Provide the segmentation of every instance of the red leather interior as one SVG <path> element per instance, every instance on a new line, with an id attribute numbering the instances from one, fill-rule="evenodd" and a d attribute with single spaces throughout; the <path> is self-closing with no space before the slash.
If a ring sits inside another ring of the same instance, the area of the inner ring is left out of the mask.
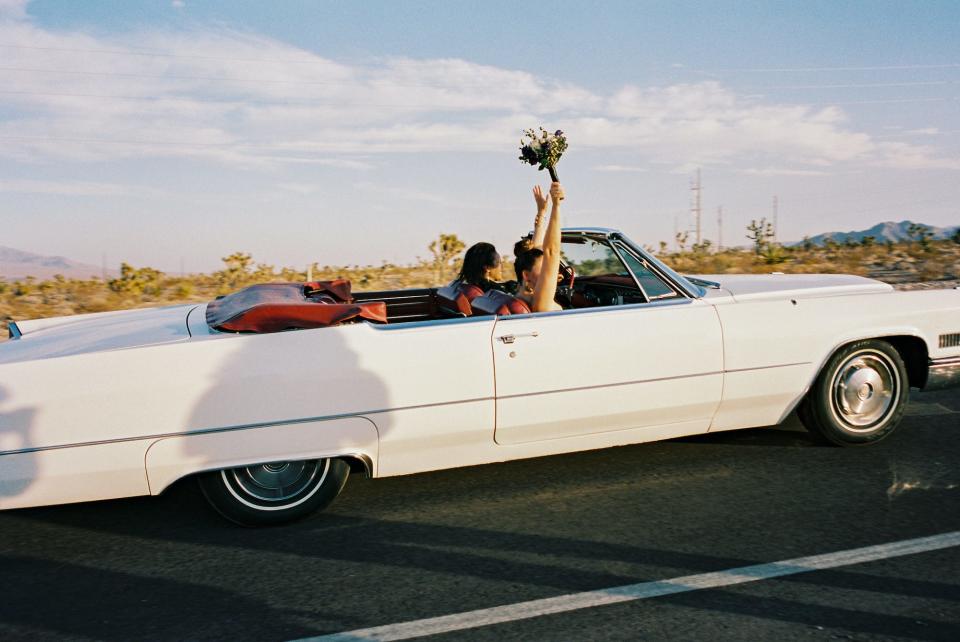
<path id="1" fill-rule="evenodd" d="M 471 302 L 478 297 L 483 295 L 482 289 L 477 286 L 454 281 L 450 284 L 437 290 L 437 304 L 446 311 L 455 315 L 470 316 L 472 313 Z"/>
<path id="2" fill-rule="evenodd" d="M 502 316 L 513 314 L 523 314 L 531 312 L 529 306 L 522 300 L 500 291 L 496 290 L 491 290 L 483 295 L 474 299 L 471 304 L 473 309 L 473 314 L 484 314 L 488 315 L 492 314 Z"/>
<path id="3" fill-rule="evenodd" d="M 221 331 L 267 333 L 293 329 L 324 327 L 338 324 L 353 318 L 362 318 L 381 323 L 387 323 L 386 303 L 381 301 L 353 302 L 350 283 L 346 278 L 330 282 L 290 283 L 277 283 L 254 285 L 211 302 L 207 305 L 206 320 L 211 328 Z"/>

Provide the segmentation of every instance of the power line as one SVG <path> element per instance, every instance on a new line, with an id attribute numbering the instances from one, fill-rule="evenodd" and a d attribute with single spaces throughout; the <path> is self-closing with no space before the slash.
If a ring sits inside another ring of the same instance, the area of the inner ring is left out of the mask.
<path id="1" fill-rule="evenodd" d="M 503 86 L 504 80 L 498 80 L 487 83 L 467 83 L 445 84 L 402 82 L 395 82 L 387 78 L 358 78 L 350 81 L 320 80 L 293 80 L 266 78 L 233 78 L 221 76 L 199 76 L 118 72 L 107 72 L 82 70 L 6 67 L 0 67 L 0 71 L 57 74 L 67 75 L 72 74 L 90 76 L 171 80 L 190 80 L 228 82 L 335 86 L 349 87 L 364 85 L 374 88 L 381 84 L 391 87 L 431 88 L 440 89 L 460 89 L 464 88 L 483 89 Z M 525 87 L 528 85 L 527 81 L 517 78 L 513 84 Z M 542 83 L 537 83 L 537 88 L 542 89 Z"/>
<path id="2" fill-rule="evenodd" d="M 54 92 L 7 90 L 0 90 L 0 95 L 45 96 L 52 97 L 108 99 L 138 101 L 186 101 L 203 104 L 282 106 L 339 106 L 350 105 L 344 101 L 326 102 L 315 100 L 301 102 L 252 100 L 247 98 L 219 99 L 172 95 L 168 96 L 144 96 Z M 919 103 L 955 101 L 960 100 L 960 96 L 942 97 L 891 99 L 856 101 L 824 101 L 812 103 L 790 103 L 791 106 L 808 107 L 884 104 Z M 413 104 L 361 102 L 362 106 L 381 107 L 408 107 L 412 108 L 429 107 L 437 107 L 436 103 Z M 628 118 L 635 119 L 653 119 L 667 121 L 689 121 L 690 117 L 680 117 L 666 118 L 661 115 L 652 115 L 636 114 Z M 486 109 L 502 109 L 507 107 L 490 107 Z"/>
<path id="3" fill-rule="evenodd" d="M 936 80 L 934 81 L 917 81 L 894 83 L 868 83 L 805 85 L 784 85 L 766 86 L 765 89 L 786 90 L 828 89 L 873 88 L 908 87 L 915 86 L 939 86 L 955 84 L 960 84 L 959 80 Z"/>
<path id="4" fill-rule="evenodd" d="M 718 205 L 717 214 L 718 235 L 717 240 L 717 250 L 719 251 L 723 249 L 723 244 L 722 242 L 723 238 L 722 234 L 723 230 L 723 207 Z"/>
<path id="5" fill-rule="evenodd" d="M 690 189 L 693 194 L 693 201 L 691 210 L 695 220 L 695 233 L 697 246 L 702 243 L 701 226 L 701 194 L 702 190 L 701 183 L 701 171 L 698 167 L 696 175 L 695 181 L 691 183 Z"/>
<path id="6" fill-rule="evenodd" d="M 260 62 L 302 64 L 325 64 L 325 61 L 319 60 L 278 59 L 233 57 L 170 53 L 164 52 L 132 49 L 124 50 L 112 50 L 37 46 L 14 44 L 0 44 L 0 48 L 9 48 L 46 51 L 55 51 L 77 53 L 87 53 L 171 58 L 190 59 L 198 59 L 245 62 Z"/>
<path id="7" fill-rule="evenodd" d="M 871 66 L 838 66 L 830 67 L 756 68 L 735 68 L 695 70 L 706 73 L 741 72 L 746 73 L 779 73 L 802 72 L 824 72 L 847 71 L 887 71 L 933 69 L 949 69 L 960 68 L 960 63 L 944 63 L 940 64 L 887 65 Z"/>
<path id="8" fill-rule="evenodd" d="M 196 54 L 184 54 L 132 48 L 119 50 L 69 47 L 57 47 L 0 43 L 0 48 L 78 53 L 92 53 L 97 54 L 188 59 L 295 64 L 328 64 L 325 59 L 268 58 L 250 57 L 215 56 Z M 942 63 L 938 64 L 923 64 L 856 66 L 787 67 L 755 68 L 727 68 L 699 70 L 690 70 L 715 73 L 728 72 L 761 73 L 800 72 L 867 71 L 888 71 L 930 69 L 951 69 L 960 68 L 960 63 Z"/>

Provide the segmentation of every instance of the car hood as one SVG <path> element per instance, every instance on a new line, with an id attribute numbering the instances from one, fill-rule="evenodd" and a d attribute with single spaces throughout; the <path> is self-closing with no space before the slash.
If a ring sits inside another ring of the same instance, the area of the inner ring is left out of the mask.
<path id="1" fill-rule="evenodd" d="M 0 343 L 0 364 L 66 356 L 84 353 L 122 349 L 183 341 L 191 337 L 187 322 L 190 312 L 199 306 L 193 304 L 176 306 L 58 317 L 17 322 L 12 330 L 13 335 L 20 337 Z"/>
<path id="2" fill-rule="evenodd" d="M 739 301 L 746 300 L 788 298 L 800 298 L 886 292 L 893 291 L 892 286 L 876 280 L 853 275 L 819 274 L 773 274 L 757 275 L 753 274 L 737 275 L 723 274 L 719 275 L 696 275 L 694 277 L 720 283 L 720 289 L 707 289 L 706 298 L 730 296 Z"/>

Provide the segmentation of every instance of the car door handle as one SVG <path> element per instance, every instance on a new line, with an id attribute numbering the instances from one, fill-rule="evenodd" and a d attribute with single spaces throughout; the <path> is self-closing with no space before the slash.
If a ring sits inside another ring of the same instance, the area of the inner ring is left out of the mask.
<path id="1" fill-rule="evenodd" d="M 538 331 L 534 331 L 529 333 L 515 334 L 510 334 L 497 337 L 497 339 L 501 341 L 505 344 L 513 344 L 517 338 L 534 337 L 538 337 L 539 335 Z"/>

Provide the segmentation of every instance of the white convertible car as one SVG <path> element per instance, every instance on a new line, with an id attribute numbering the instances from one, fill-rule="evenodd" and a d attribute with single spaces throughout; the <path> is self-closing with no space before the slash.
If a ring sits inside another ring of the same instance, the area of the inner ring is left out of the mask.
<path id="1" fill-rule="evenodd" d="M 902 417 L 910 388 L 931 389 L 960 385 L 960 290 L 897 291 L 872 279 L 840 275 L 762 275 L 680 276 L 615 230 L 580 227 L 563 231 L 562 311 L 530 314 L 505 294 L 473 292 L 455 283 L 445 288 L 352 293 L 344 282 L 254 286 L 204 305 L 187 305 L 15 322 L 9 325 L 11 339 L 0 344 L 0 509 L 158 494 L 182 477 L 195 476 L 206 497 L 224 516 L 243 524 L 273 523 L 301 517 L 329 504 L 341 490 L 351 471 L 382 477 L 777 424 L 795 409 L 811 432 L 836 445 L 868 444 L 891 434 Z"/>

